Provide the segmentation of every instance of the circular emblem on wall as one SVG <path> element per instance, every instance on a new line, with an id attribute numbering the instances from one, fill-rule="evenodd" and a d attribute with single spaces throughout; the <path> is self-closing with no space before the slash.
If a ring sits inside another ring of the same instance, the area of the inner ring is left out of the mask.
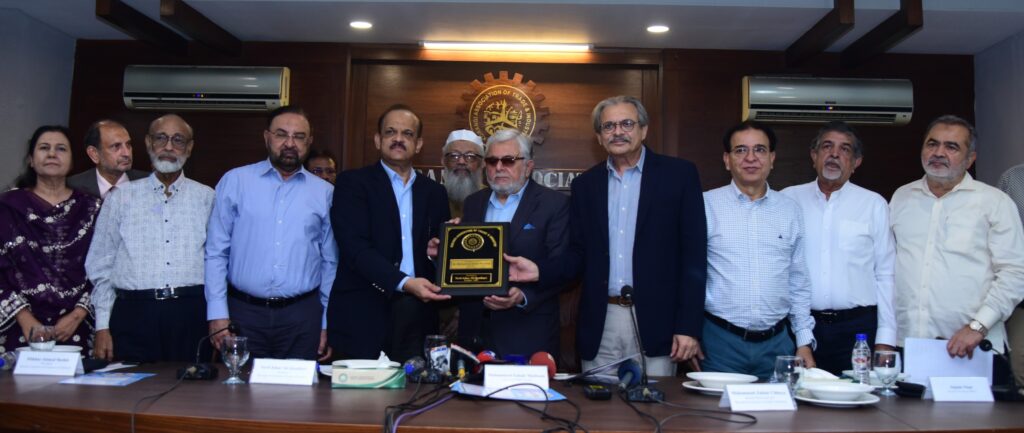
<path id="1" fill-rule="evenodd" d="M 535 144 L 542 144 L 548 127 L 544 119 L 549 113 L 548 108 L 540 106 L 545 97 L 535 91 L 536 83 L 529 81 L 524 84 L 522 74 L 516 73 L 510 80 L 507 71 L 500 71 L 497 80 L 492 73 L 485 74 L 485 83 L 475 79 L 471 84 L 473 90 L 463 95 L 466 104 L 458 109 L 456 113 L 466 116 L 470 129 L 486 140 L 500 129 L 516 129 L 525 134 L 531 136 Z"/>
<path id="2" fill-rule="evenodd" d="M 463 237 L 461 241 L 461 245 L 464 249 L 469 251 L 474 252 L 478 250 L 483 247 L 484 243 L 484 239 L 480 234 L 474 233 L 469 233 Z"/>

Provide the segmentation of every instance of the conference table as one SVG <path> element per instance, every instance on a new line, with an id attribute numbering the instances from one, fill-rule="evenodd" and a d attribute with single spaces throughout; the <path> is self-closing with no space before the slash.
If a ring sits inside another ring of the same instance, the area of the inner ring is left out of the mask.
<path id="1" fill-rule="evenodd" d="M 187 381 L 157 401 L 141 403 L 135 422 L 137 432 L 381 432 L 386 406 L 403 403 L 413 395 L 415 384 L 403 389 L 380 390 L 332 389 L 326 376 L 315 386 L 253 385 L 230 386 L 221 384 L 224 374 L 216 381 Z M 895 432 L 920 431 L 965 432 L 1024 432 L 1024 403 L 943 403 L 898 397 L 883 398 L 877 405 L 839 409 L 800 404 L 796 412 L 753 412 L 758 421 L 750 426 L 703 417 L 696 409 L 718 409 L 719 398 L 683 390 L 680 378 L 660 378 L 657 387 L 666 393 L 666 400 L 689 409 L 653 403 L 636 403 L 638 408 L 661 420 L 680 413 L 665 424 L 664 431 L 712 432 L 738 431 L 751 432 Z M 140 398 L 164 391 L 174 384 L 177 364 L 150 364 L 123 371 L 157 373 L 153 376 L 123 387 L 58 384 L 62 377 L 12 375 L 10 371 L 0 372 L 0 431 L 47 432 L 128 432 L 132 407 Z M 534 432 L 557 426 L 512 402 L 456 397 L 429 411 L 402 421 L 399 432 L 480 432 L 491 433 Z M 580 425 L 592 432 L 654 432 L 654 423 L 639 415 L 617 397 L 605 402 L 584 399 L 581 386 L 555 383 L 551 386 L 580 406 Z M 550 403 L 549 414 L 572 419 L 577 411 L 566 402 Z M 539 409 L 543 403 L 531 403 Z"/>

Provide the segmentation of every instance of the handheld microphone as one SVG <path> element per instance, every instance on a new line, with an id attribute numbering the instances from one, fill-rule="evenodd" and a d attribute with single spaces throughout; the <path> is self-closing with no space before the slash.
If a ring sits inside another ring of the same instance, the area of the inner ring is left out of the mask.
<path id="1" fill-rule="evenodd" d="M 664 393 L 656 389 L 649 386 L 647 374 L 646 357 L 646 352 L 643 346 L 633 306 L 635 303 L 633 299 L 634 289 L 631 285 L 624 285 L 620 292 L 620 296 L 628 302 L 632 326 L 637 345 L 640 352 L 641 367 L 640 382 L 639 386 L 633 386 L 626 390 L 629 401 L 642 402 L 658 402 L 664 400 Z"/>
<path id="2" fill-rule="evenodd" d="M 1016 381 L 1013 370 L 1011 360 L 1003 353 L 993 350 L 993 345 L 991 341 L 987 339 L 983 339 L 978 346 L 982 351 L 991 351 L 998 357 L 1004 361 L 1008 367 L 1009 371 L 1008 383 L 1004 385 L 999 385 L 993 384 L 992 389 L 993 395 L 996 400 L 1007 401 L 1024 401 L 1024 395 L 1019 385 Z"/>
<path id="3" fill-rule="evenodd" d="M 631 388 L 639 384 L 641 380 L 642 372 L 640 365 L 634 359 L 628 359 L 620 363 L 617 374 L 619 381 L 619 389 L 624 390 Z"/>
<path id="4" fill-rule="evenodd" d="M 214 380 L 218 375 L 218 369 L 210 363 L 200 363 L 200 356 L 203 342 L 222 332 L 227 331 L 238 336 L 241 332 L 239 326 L 233 322 L 229 322 L 228 326 L 213 332 L 203 337 L 198 341 L 196 351 L 195 362 L 191 365 L 182 368 L 177 371 L 177 376 L 179 379 L 192 380 Z"/>
<path id="5" fill-rule="evenodd" d="M 529 360 L 529 365 L 546 366 L 549 379 L 553 378 L 557 370 L 556 362 L 552 355 L 546 352 L 541 351 L 533 354 Z"/>

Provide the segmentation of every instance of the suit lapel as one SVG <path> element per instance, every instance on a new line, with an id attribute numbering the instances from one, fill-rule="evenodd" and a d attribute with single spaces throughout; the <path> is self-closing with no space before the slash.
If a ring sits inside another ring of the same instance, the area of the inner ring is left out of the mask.
<path id="1" fill-rule="evenodd" d="M 380 196 L 385 198 L 382 203 L 386 217 L 390 226 L 395 227 L 397 233 L 396 240 L 400 241 L 401 234 L 400 229 L 399 209 L 393 189 L 391 185 L 391 181 L 380 162 L 375 164 L 373 172 L 376 181 L 371 183 L 373 186 L 374 192 Z M 399 243 L 399 251 L 401 250 Z"/>
<path id="2" fill-rule="evenodd" d="M 412 234 L 414 242 L 414 248 L 421 243 L 421 234 L 426 234 L 429 227 L 434 222 L 428 221 L 427 216 L 428 198 L 427 196 L 428 192 L 421 176 L 417 175 L 416 179 L 413 182 L 412 189 L 413 219 Z M 426 245 L 426 239 L 423 239 L 422 244 Z"/>
<path id="3" fill-rule="evenodd" d="M 599 235 L 597 237 L 603 241 L 603 251 L 608 252 L 610 247 L 609 230 L 609 219 L 608 215 L 609 211 L 608 185 L 609 181 L 608 178 L 610 175 L 606 166 L 602 165 L 601 170 L 602 176 L 600 176 L 594 187 L 596 190 L 593 197 L 597 197 L 596 207 L 592 210 L 594 218 L 595 224 L 594 228 Z"/>
<path id="4" fill-rule="evenodd" d="M 635 231 L 635 237 L 640 233 L 644 223 L 656 196 L 654 190 L 657 186 L 657 180 L 655 177 L 657 172 L 658 156 L 648 148 L 646 152 L 644 165 L 641 177 L 641 185 L 636 224 Z"/>
<path id="5" fill-rule="evenodd" d="M 529 222 L 529 218 L 532 214 L 539 203 L 536 195 L 540 192 L 537 185 L 532 180 L 528 180 L 527 185 L 520 202 L 510 223 L 510 242 L 513 242 L 519 234 L 523 231 L 523 227 Z"/>

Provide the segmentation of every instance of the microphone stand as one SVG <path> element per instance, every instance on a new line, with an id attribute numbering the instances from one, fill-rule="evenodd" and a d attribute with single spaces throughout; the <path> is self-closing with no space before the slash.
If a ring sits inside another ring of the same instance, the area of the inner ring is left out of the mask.
<path id="1" fill-rule="evenodd" d="M 629 302 L 629 308 L 634 335 L 640 352 L 641 366 L 641 380 L 639 384 L 626 390 L 628 400 L 635 402 L 657 402 L 664 401 L 664 392 L 650 386 L 648 380 L 646 360 L 646 352 L 642 344 L 634 309 L 633 294 L 634 290 L 632 286 L 626 285 L 621 290 L 620 296 Z"/>
<path id="2" fill-rule="evenodd" d="M 1004 385 L 999 385 L 993 384 L 992 391 L 994 398 L 1001 401 L 1024 401 L 1024 395 L 1020 386 L 1017 382 L 1013 370 L 1013 366 L 1011 361 L 1007 355 L 994 350 L 991 340 L 983 339 L 978 346 L 982 351 L 991 351 L 1006 363 L 1009 371 L 1008 383 Z"/>

